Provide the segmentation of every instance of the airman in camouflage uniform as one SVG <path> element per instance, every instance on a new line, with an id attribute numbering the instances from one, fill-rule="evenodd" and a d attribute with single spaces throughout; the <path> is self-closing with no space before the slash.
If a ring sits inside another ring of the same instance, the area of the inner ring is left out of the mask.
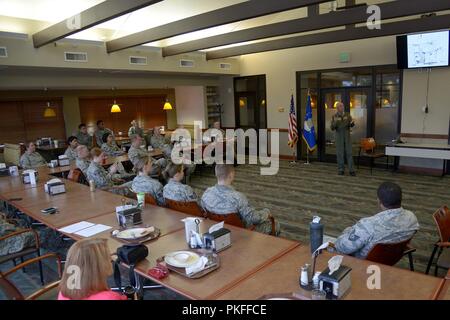
<path id="1" fill-rule="evenodd" d="M 93 137 L 88 134 L 86 124 L 80 124 L 78 128 L 79 128 L 79 130 L 76 135 L 77 139 L 79 144 L 87 146 L 89 148 L 91 148 L 93 145 Z"/>
<path id="2" fill-rule="evenodd" d="M 155 126 L 153 135 L 151 137 L 150 142 L 152 147 L 156 149 L 160 149 L 163 153 L 166 159 L 170 159 L 173 147 L 172 146 L 168 141 L 168 139 L 160 134 L 160 127 L 156 127 Z"/>
<path id="3" fill-rule="evenodd" d="M 233 165 L 218 164 L 215 169 L 218 182 L 215 186 L 208 188 L 204 193 L 201 200 L 201 204 L 204 209 L 215 214 L 224 214 L 237 213 L 246 227 L 255 226 L 255 230 L 262 233 L 270 234 L 272 230 L 271 214 L 268 209 L 256 210 L 250 205 L 245 195 L 235 190 L 231 185 L 234 179 L 234 169 Z M 278 236 L 280 229 L 279 224 L 275 221 L 275 231 Z"/>
<path id="4" fill-rule="evenodd" d="M 163 195 L 165 199 L 168 199 L 181 202 L 186 202 L 199 201 L 199 197 L 197 195 L 191 187 L 173 179 L 170 179 L 168 183 L 164 186 L 163 191 Z"/>
<path id="5" fill-rule="evenodd" d="M 353 166 L 352 145 L 350 133 L 350 128 L 354 127 L 354 123 L 352 118 L 350 114 L 344 112 L 344 106 L 340 101 L 337 105 L 338 112 L 332 117 L 331 124 L 331 130 L 336 132 L 335 136 L 336 144 L 336 151 L 338 166 L 338 173 L 343 176 L 345 169 L 345 160 L 346 158 L 350 175 L 355 175 L 355 171 Z"/>
<path id="6" fill-rule="evenodd" d="M 136 134 L 144 138 L 144 132 L 142 128 L 140 128 L 138 122 L 135 120 L 134 119 L 131 123 L 132 126 L 130 127 L 128 131 L 128 135 L 129 137 Z"/>
<path id="7" fill-rule="evenodd" d="M 69 145 L 64 154 L 65 155 L 67 156 L 70 161 L 75 161 L 77 157 L 76 147 L 77 148 L 79 144 L 77 138 L 74 136 L 72 136 L 68 138 L 68 143 Z"/>
<path id="8" fill-rule="evenodd" d="M 104 127 L 104 123 L 102 120 L 98 120 L 100 121 L 97 121 L 97 129 L 95 132 L 95 136 L 97 145 L 100 147 L 102 146 L 103 142 L 103 140 L 102 140 L 105 133 L 109 133 L 113 134 L 113 131 L 109 129 Z"/>
<path id="9" fill-rule="evenodd" d="M 35 238 L 32 232 L 26 232 L 0 241 L 0 257 L 3 256 L 16 253 L 22 251 L 23 249 L 31 247 L 35 245 Z M 19 231 L 19 228 L 12 224 L 8 222 L 2 214 L 0 214 L 0 237 Z"/>
<path id="10" fill-rule="evenodd" d="M 88 159 L 83 159 L 77 158 L 76 160 L 76 164 L 77 168 L 78 168 L 82 171 L 85 176 L 87 176 L 87 171 L 89 167 L 91 161 L 87 160 Z"/>
<path id="11" fill-rule="evenodd" d="M 383 183 L 378 190 L 378 196 L 381 207 L 383 211 L 371 217 L 361 219 L 353 226 L 345 229 L 342 235 L 338 237 L 334 246 L 339 253 L 350 255 L 363 259 L 366 258 L 371 249 L 378 243 L 398 243 L 410 239 L 419 229 L 419 225 L 416 216 L 411 212 L 401 207 L 401 190 L 399 186 L 393 183 Z"/>
<path id="12" fill-rule="evenodd" d="M 39 167 L 46 166 L 47 164 L 44 158 L 37 152 L 36 151 L 36 147 L 34 143 L 30 142 L 27 146 L 27 150 L 20 158 L 19 162 L 20 166 L 24 169 L 35 169 Z"/>
<path id="13" fill-rule="evenodd" d="M 139 193 L 143 192 L 151 195 L 156 201 L 158 205 L 163 206 L 165 205 L 163 194 L 163 188 L 162 184 L 158 181 L 146 175 L 140 175 L 135 177 L 132 183 L 132 188 L 134 192 Z"/>
<path id="14" fill-rule="evenodd" d="M 108 172 L 99 164 L 93 161 L 92 160 L 87 170 L 87 174 L 86 175 L 89 181 L 92 180 L 94 181 L 96 187 L 101 189 L 105 189 L 110 188 L 114 186 L 114 183 L 112 179 L 112 174 Z"/>
<path id="15" fill-rule="evenodd" d="M 149 156 L 147 150 L 141 148 L 142 138 L 135 134 L 132 138 L 132 144 L 128 152 L 128 156 L 133 165 L 136 166 L 140 160 L 145 158 Z M 159 174 L 161 170 L 167 166 L 167 159 L 160 159 L 156 160 L 152 158 L 153 168 L 149 175 L 154 175 Z"/>
<path id="16" fill-rule="evenodd" d="M 112 144 L 107 143 L 103 143 L 101 147 L 101 150 L 107 154 L 108 156 L 115 157 L 125 154 L 115 142 L 110 143 Z"/>
<path id="17" fill-rule="evenodd" d="M 67 156 L 70 161 L 75 161 L 77 157 L 77 154 L 75 149 L 73 149 L 69 146 L 66 150 L 64 154 L 65 155 Z"/>

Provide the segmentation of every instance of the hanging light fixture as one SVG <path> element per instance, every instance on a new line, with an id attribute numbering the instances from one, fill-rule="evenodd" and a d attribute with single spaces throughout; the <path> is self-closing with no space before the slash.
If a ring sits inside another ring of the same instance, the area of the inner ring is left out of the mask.
<path id="1" fill-rule="evenodd" d="M 163 110 L 172 110 L 173 108 L 168 99 L 166 98 L 165 104 L 164 105 Z"/>
<path id="2" fill-rule="evenodd" d="M 44 118 L 50 118 L 55 117 L 57 116 L 55 110 L 50 106 L 50 102 L 47 102 L 47 105 L 44 111 Z"/>
<path id="3" fill-rule="evenodd" d="M 120 109 L 119 103 L 118 105 L 115 99 L 114 102 L 111 108 L 111 113 L 120 113 L 121 111 L 121 107 Z"/>

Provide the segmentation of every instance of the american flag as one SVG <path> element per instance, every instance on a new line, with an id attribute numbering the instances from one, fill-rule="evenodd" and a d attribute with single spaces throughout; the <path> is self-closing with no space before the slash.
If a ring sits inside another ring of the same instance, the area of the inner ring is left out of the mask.
<path id="1" fill-rule="evenodd" d="M 289 125 L 288 132 L 288 140 L 289 138 L 288 145 L 293 149 L 298 141 L 298 137 L 297 122 L 295 109 L 294 104 L 294 98 L 292 94 L 291 99 L 290 109 L 289 116 L 289 122 L 288 127 Z"/>

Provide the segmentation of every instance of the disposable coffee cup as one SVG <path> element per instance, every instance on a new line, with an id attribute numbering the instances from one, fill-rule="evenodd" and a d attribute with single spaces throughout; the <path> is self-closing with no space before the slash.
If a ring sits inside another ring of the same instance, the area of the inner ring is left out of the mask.
<path id="1" fill-rule="evenodd" d="M 94 192 L 96 187 L 95 188 L 95 184 L 94 180 L 90 180 L 89 183 L 91 193 L 92 192 Z"/>
<path id="2" fill-rule="evenodd" d="M 139 193 L 137 193 L 137 197 L 138 205 L 142 207 L 142 209 L 145 205 L 145 193 L 141 192 Z"/>
<path id="3" fill-rule="evenodd" d="M 53 143 L 54 141 L 54 147 L 57 148 L 58 148 L 59 142 L 58 140 L 54 140 Z"/>

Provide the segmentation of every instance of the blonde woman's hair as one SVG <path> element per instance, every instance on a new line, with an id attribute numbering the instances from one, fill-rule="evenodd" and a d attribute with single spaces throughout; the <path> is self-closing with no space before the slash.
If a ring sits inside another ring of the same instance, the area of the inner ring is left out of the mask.
<path id="1" fill-rule="evenodd" d="M 68 252 L 67 259 L 64 272 L 61 280 L 60 287 L 61 294 L 68 299 L 80 300 L 100 292 L 110 290 L 107 281 L 108 277 L 113 273 L 111 257 L 107 244 L 107 239 L 83 239 L 73 244 Z M 80 275 L 73 275 L 75 271 L 80 271 Z M 79 276 L 79 280 L 75 278 Z"/>

